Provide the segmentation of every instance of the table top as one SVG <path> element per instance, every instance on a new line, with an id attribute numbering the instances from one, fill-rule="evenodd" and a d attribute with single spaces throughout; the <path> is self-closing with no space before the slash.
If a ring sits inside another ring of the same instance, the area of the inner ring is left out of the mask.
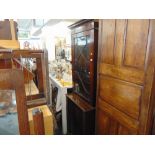
<path id="1" fill-rule="evenodd" d="M 66 81 L 62 80 L 64 79 L 59 80 L 54 77 L 53 76 L 49 74 L 49 78 L 55 83 L 61 87 L 66 88 L 72 88 L 73 86 L 73 85 L 72 81 L 68 81 L 70 82 Z"/>

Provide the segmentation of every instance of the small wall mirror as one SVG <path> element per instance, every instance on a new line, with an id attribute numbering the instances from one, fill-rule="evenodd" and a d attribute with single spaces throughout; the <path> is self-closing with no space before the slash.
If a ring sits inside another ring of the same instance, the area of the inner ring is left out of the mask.
<path id="1" fill-rule="evenodd" d="M 71 45 L 67 44 L 66 39 L 67 38 L 61 37 L 55 37 L 55 58 L 56 60 L 65 59 L 67 61 L 71 61 Z"/>

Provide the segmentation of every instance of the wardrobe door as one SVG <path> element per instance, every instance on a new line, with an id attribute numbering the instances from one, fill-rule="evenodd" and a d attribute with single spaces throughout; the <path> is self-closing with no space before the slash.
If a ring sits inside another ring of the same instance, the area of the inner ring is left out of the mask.
<path id="1" fill-rule="evenodd" d="M 149 100 L 146 96 L 146 92 L 148 96 L 151 91 L 150 87 L 152 83 L 152 78 L 146 86 L 146 79 L 145 75 L 150 72 L 150 77 L 153 77 L 153 73 L 148 71 L 148 59 L 150 51 L 151 39 L 151 35 L 154 30 L 154 21 L 152 22 L 149 20 L 100 20 L 99 29 L 99 45 L 98 68 L 97 109 L 96 118 L 96 134 L 133 134 L 146 133 L 143 129 L 140 132 L 140 128 L 144 127 L 145 125 L 143 117 L 147 114 L 147 107 L 144 111 L 145 106 Z"/>

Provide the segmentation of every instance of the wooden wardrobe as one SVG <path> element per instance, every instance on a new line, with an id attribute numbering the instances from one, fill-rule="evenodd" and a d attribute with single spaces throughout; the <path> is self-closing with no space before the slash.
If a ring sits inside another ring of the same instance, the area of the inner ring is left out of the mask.
<path id="1" fill-rule="evenodd" d="M 155 32 L 155 20 L 127 20 L 99 20 L 99 30 L 98 73 L 97 95 L 96 116 L 96 134 L 150 134 L 155 133 L 153 130 L 154 115 L 155 95 Z"/>

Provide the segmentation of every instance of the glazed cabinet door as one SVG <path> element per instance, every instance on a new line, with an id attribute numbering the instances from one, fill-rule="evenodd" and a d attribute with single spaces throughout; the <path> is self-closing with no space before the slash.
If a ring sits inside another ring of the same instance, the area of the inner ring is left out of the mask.
<path id="1" fill-rule="evenodd" d="M 147 120 L 148 104 L 151 99 L 147 97 L 151 95 L 151 87 L 153 79 L 153 67 L 148 68 L 149 57 L 152 49 L 151 45 L 153 41 L 151 37 L 154 32 L 154 21 L 148 20 L 100 20 L 99 29 L 99 45 L 98 68 L 98 76 L 97 99 L 96 126 L 96 134 L 144 134 L 147 132 L 144 128 L 146 127 Z M 150 77 L 150 81 L 146 80 L 149 79 L 147 76 L 148 72 Z"/>
<path id="2" fill-rule="evenodd" d="M 94 31 L 93 29 L 91 30 L 82 32 L 72 35 L 72 52 L 73 70 L 73 75 L 74 87 L 74 91 L 88 101 L 93 104 L 94 98 L 94 60 Z"/>

